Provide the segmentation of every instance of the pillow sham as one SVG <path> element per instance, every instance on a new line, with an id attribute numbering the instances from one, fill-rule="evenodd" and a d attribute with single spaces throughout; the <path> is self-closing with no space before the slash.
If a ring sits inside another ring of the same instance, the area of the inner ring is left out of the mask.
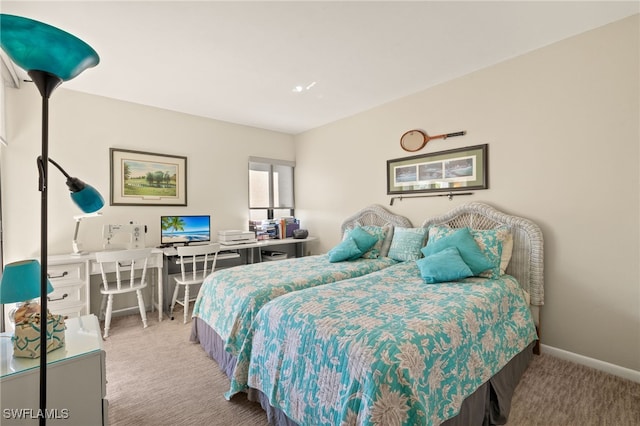
<path id="1" fill-rule="evenodd" d="M 429 284 L 457 281 L 474 275 L 472 271 L 462 258 L 458 249 L 454 247 L 449 247 L 416 261 L 423 279 Z"/>
<path id="2" fill-rule="evenodd" d="M 352 229 L 346 231 L 345 234 L 344 239 L 353 238 L 357 246 L 361 252 L 361 256 L 374 247 L 377 242 L 378 242 L 378 238 L 367 232 L 362 226 L 357 226 Z"/>
<path id="3" fill-rule="evenodd" d="M 428 230 L 427 228 L 411 228 L 395 227 L 394 232 L 393 239 L 389 250 L 388 257 L 400 261 L 406 261 L 417 260 L 421 258 L 422 254 L 421 250 L 424 245 Z"/>
<path id="4" fill-rule="evenodd" d="M 362 255 L 363 258 L 373 259 L 386 256 L 388 254 L 382 255 L 382 248 L 391 225 L 379 226 L 369 225 L 365 225 L 360 227 L 370 234 L 377 238 L 377 242 L 371 248 Z"/>
<path id="5" fill-rule="evenodd" d="M 472 271 L 474 275 L 478 275 L 483 272 L 490 269 L 494 266 L 481 250 L 468 228 L 461 228 L 455 229 L 437 226 L 439 227 L 432 227 L 429 232 L 429 239 L 427 245 L 421 250 L 425 257 L 429 256 L 450 247 L 457 248 L 462 258 Z"/>
<path id="6" fill-rule="evenodd" d="M 480 276 L 491 278 L 496 278 L 504 274 L 510 260 L 512 252 L 513 242 L 512 236 L 509 227 L 505 226 L 501 226 L 494 229 L 488 230 L 471 230 L 471 233 L 481 250 L 493 265 L 491 269 L 480 274 Z"/>
<path id="7" fill-rule="evenodd" d="M 343 261 L 348 260 L 356 259 L 362 256 L 362 251 L 358 247 L 355 240 L 349 237 L 328 251 L 329 262 L 334 263 Z"/>
<path id="8" fill-rule="evenodd" d="M 501 274 L 505 274 L 511 258 L 513 251 L 513 236 L 510 230 L 503 243 L 500 270 Z"/>
<path id="9" fill-rule="evenodd" d="M 392 241 L 394 233 L 394 226 L 390 224 L 384 225 L 387 229 L 386 235 L 384 240 L 380 249 L 380 256 L 383 257 L 388 257 L 388 255 Z"/>

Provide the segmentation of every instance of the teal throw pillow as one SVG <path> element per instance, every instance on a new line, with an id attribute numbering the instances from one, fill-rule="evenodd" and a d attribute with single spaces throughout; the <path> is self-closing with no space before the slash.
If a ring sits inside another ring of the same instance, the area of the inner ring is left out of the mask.
<path id="1" fill-rule="evenodd" d="M 355 240 L 349 237 L 333 248 L 328 252 L 329 260 L 332 264 L 333 263 L 359 258 L 362 254 L 362 251 L 358 247 Z"/>
<path id="2" fill-rule="evenodd" d="M 361 227 L 358 226 L 350 230 L 346 231 L 345 239 L 352 238 L 355 240 L 355 243 L 361 252 L 360 256 L 357 256 L 356 258 L 361 256 L 365 253 L 370 249 L 375 246 L 378 241 L 378 238 L 374 236 Z"/>
<path id="3" fill-rule="evenodd" d="M 469 230 L 469 228 L 460 228 L 451 233 L 436 240 L 429 240 L 428 244 L 421 250 L 425 257 L 429 256 L 450 247 L 457 248 L 462 258 L 472 271 L 473 275 L 477 275 L 493 267 L 492 263 L 482 252 Z"/>
<path id="4" fill-rule="evenodd" d="M 389 251 L 388 257 L 400 261 L 408 261 L 421 259 L 422 255 L 421 250 L 425 241 L 428 229 L 426 228 L 411 228 L 395 227 L 393 238 Z"/>
<path id="5" fill-rule="evenodd" d="M 419 260 L 416 263 L 419 267 L 422 278 L 429 284 L 457 281 L 474 275 L 469 267 L 462 258 L 457 248 L 453 247 L 449 247 Z"/>

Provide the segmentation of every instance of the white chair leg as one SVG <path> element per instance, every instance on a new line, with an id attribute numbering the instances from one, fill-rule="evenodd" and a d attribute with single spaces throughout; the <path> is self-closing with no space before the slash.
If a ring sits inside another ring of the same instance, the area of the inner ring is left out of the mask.
<path id="1" fill-rule="evenodd" d="M 171 304 L 169 316 L 172 321 L 174 319 L 173 312 L 177 299 L 178 294 L 179 290 L 179 286 L 176 282 L 175 286 Z"/>
<path id="2" fill-rule="evenodd" d="M 155 305 L 154 300 L 154 296 L 156 293 L 155 289 L 156 287 L 156 282 L 158 281 L 157 277 L 154 276 L 152 280 L 151 281 L 151 311 L 153 314 Z"/>
<path id="3" fill-rule="evenodd" d="M 107 295 L 103 294 L 102 293 L 101 300 L 100 315 L 100 319 L 103 320 L 105 319 L 105 315 L 107 299 Z"/>
<path id="4" fill-rule="evenodd" d="M 113 296 L 111 293 L 107 298 L 106 311 L 105 320 L 104 333 L 103 337 L 106 338 L 109 336 L 109 332 L 112 314 L 113 300 Z"/>
<path id="5" fill-rule="evenodd" d="M 147 322 L 146 311 L 142 294 L 142 292 L 139 288 L 136 292 L 138 301 L 139 308 L 143 323 L 143 328 L 147 328 Z"/>
<path id="6" fill-rule="evenodd" d="M 189 290 L 190 286 L 189 285 L 185 285 L 184 305 L 184 318 L 183 323 L 186 324 L 187 322 L 188 313 L 189 309 Z"/>

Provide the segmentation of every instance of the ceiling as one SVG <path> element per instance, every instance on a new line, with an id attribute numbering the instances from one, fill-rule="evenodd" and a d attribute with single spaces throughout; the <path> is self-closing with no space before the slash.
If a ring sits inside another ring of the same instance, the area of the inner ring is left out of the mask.
<path id="1" fill-rule="evenodd" d="M 102 58 L 98 66 L 65 83 L 63 87 L 82 92 L 235 123 L 293 134 L 297 134 L 363 111 L 639 12 L 639 2 L 553 1 L 407 1 L 298 1 L 294 2 L 274 1 L 65 1 L 2 1 L 0 8 L 2 13 L 19 15 L 42 21 L 76 35 L 94 48 Z"/>

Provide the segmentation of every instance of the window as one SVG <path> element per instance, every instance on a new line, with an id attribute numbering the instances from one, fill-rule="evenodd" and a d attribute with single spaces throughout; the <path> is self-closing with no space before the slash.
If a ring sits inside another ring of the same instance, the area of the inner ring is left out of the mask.
<path id="1" fill-rule="evenodd" d="M 284 216 L 294 216 L 294 173 L 295 163 L 290 161 L 253 157 L 249 157 L 249 198 L 250 220 L 260 220 L 271 219 Z"/>

